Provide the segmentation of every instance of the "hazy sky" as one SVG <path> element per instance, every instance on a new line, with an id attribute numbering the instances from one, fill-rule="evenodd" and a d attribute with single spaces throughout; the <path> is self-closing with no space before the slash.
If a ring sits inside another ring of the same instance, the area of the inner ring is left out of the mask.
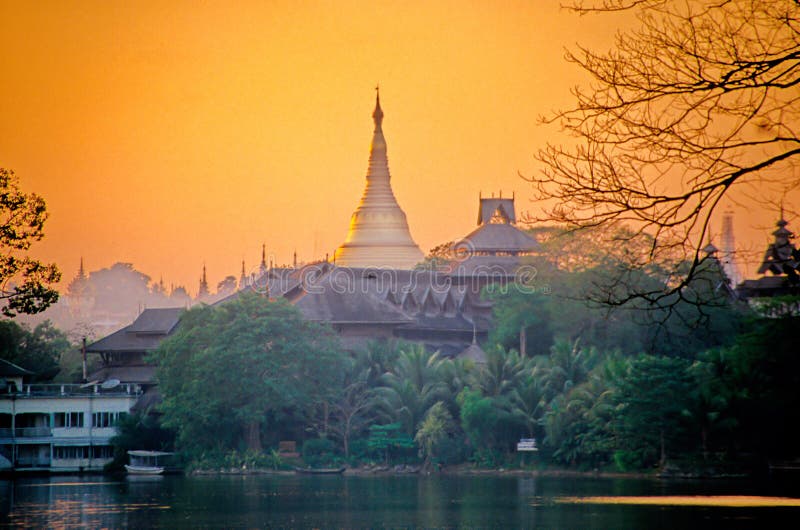
<path id="1" fill-rule="evenodd" d="M 569 88 L 585 79 L 563 59 L 564 49 L 578 43 L 607 49 L 618 26 L 619 17 L 580 17 L 559 9 L 559 1 L 336 1 L 178 2 L 66 1 L 0 2 L 0 32 L 4 40 L 0 57 L 0 166 L 16 170 L 25 188 L 45 196 L 50 213 L 45 240 L 35 247 L 35 255 L 59 263 L 67 280 L 75 274 L 81 255 L 90 271 L 126 260 L 157 280 L 184 285 L 194 294 L 204 262 L 212 287 L 227 274 L 238 275 L 243 258 L 249 269 L 258 264 L 262 241 L 278 263 L 290 263 L 294 249 L 302 262 L 331 254 L 346 236 L 350 217 L 362 194 L 371 136 L 375 85 L 379 82 L 394 192 L 406 213 L 413 236 L 423 250 L 467 234 L 475 225 L 478 193 L 516 193 L 519 210 L 538 210 L 519 175 L 539 170 L 533 153 L 548 140 L 559 142 L 558 130 L 538 125 L 538 116 L 571 103 Z M 769 238 L 764 226 L 774 221 L 774 211 L 735 221 L 739 239 L 759 247 Z"/>

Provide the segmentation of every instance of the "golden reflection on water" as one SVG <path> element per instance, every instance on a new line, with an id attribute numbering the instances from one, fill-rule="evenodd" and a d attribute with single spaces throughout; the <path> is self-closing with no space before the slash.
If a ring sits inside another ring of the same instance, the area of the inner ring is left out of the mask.
<path id="1" fill-rule="evenodd" d="M 560 497 L 555 499 L 555 503 L 568 504 L 603 504 L 636 505 L 679 506 L 737 507 L 800 507 L 800 499 L 783 497 L 747 496 L 591 496 L 589 497 Z"/>
<path id="2" fill-rule="evenodd" d="M 155 503 L 127 503 L 121 504 L 111 503 L 89 502 L 82 500 L 60 500 L 49 503 L 20 503 L 9 515 L 9 526 L 19 528 L 32 528 L 43 527 L 57 529 L 107 527 L 107 516 L 141 510 L 170 510 L 171 506 Z"/>

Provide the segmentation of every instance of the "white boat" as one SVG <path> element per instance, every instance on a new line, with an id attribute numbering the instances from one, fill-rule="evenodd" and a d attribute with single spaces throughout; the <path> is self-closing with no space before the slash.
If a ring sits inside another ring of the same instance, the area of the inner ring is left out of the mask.
<path id="1" fill-rule="evenodd" d="M 175 453 L 156 451 L 132 450 L 127 452 L 130 458 L 130 464 L 124 465 L 129 474 L 142 475 L 159 475 L 163 473 L 165 469 L 163 462 L 166 458 L 171 456 Z"/>

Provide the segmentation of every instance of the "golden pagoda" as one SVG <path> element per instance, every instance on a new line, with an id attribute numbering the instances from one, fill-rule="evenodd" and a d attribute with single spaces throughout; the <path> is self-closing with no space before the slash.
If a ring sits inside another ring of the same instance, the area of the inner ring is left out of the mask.
<path id="1" fill-rule="evenodd" d="M 335 263 L 339 266 L 360 268 L 373 267 L 400 269 L 410 269 L 423 260 L 423 253 L 411 237 L 405 214 L 398 204 L 391 187 L 386 144 L 382 130 L 383 115 L 378 94 L 373 115 L 375 126 L 371 147 L 365 190 L 359 205 L 351 217 L 350 227 L 345 242 L 335 251 Z"/>

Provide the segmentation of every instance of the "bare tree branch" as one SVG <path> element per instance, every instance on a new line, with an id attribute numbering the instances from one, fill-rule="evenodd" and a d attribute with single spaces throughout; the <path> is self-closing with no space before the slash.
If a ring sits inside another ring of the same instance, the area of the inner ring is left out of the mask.
<path id="1" fill-rule="evenodd" d="M 615 278 L 607 287 L 606 303 L 618 304 L 641 298 L 652 303 L 679 299 L 697 272 L 712 213 L 733 188 L 781 180 L 784 189 L 800 186 L 793 170 L 800 158 L 800 104 L 800 2 L 796 0 L 753 1 L 749 0 L 722 0 L 714 2 L 695 0 L 578 0 L 568 8 L 580 13 L 635 11 L 640 25 L 635 31 L 617 34 L 614 49 L 604 54 L 580 47 L 566 56 L 592 77 L 590 86 L 574 88 L 575 106 L 541 119 L 545 123 L 557 124 L 575 140 L 572 146 L 549 144 L 536 155 L 545 166 L 541 174 L 528 177 L 537 199 L 550 199 L 554 205 L 543 218 L 575 229 L 621 223 L 629 225 L 636 234 L 649 234 L 653 239 L 646 261 L 638 255 L 627 264 L 633 271 L 643 271 L 655 261 L 673 272 L 660 288 L 620 291 L 624 277 Z"/>

